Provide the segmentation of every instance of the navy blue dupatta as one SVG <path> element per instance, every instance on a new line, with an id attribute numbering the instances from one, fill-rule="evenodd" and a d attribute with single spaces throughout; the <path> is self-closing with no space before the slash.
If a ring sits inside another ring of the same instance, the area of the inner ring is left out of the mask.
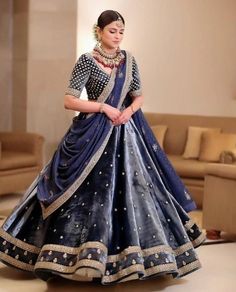
<path id="1" fill-rule="evenodd" d="M 145 118 L 141 110 L 139 110 L 132 117 L 136 127 L 141 135 L 150 155 L 151 155 L 153 161 L 156 166 L 161 177 L 162 181 L 167 189 L 184 209 L 184 210 L 188 212 L 196 209 L 196 205 L 194 201 L 193 201 L 189 192 L 176 172 L 167 157 L 165 153 L 160 146 L 154 135 Z"/>
<path id="2" fill-rule="evenodd" d="M 48 216 L 58 208 L 73 195 L 74 191 L 79 187 L 93 168 L 99 159 L 108 141 L 114 126 L 105 114 L 98 113 L 90 114 L 81 113 L 73 119 L 73 123 L 59 145 L 51 161 L 42 172 L 38 181 L 37 190 L 37 196 L 41 204 L 44 218 Z M 125 60 L 117 69 L 112 72 L 109 82 L 98 100 L 106 103 L 116 108 L 120 108 L 127 94 L 132 74 L 132 58 L 127 52 Z"/>

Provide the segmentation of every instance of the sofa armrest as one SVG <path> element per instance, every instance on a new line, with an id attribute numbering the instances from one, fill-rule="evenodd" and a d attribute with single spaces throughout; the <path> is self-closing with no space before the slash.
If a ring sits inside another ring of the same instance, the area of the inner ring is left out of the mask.
<path id="1" fill-rule="evenodd" d="M 230 151 L 225 151 L 221 152 L 220 157 L 220 162 L 223 163 L 227 164 L 231 164 L 235 162 L 236 162 L 236 149 L 234 149 Z"/>
<path id="2" fill-rule="evenodd" d="M 214 163 L 210 163 L 206 165 L 205 171 L 206 175 L 211 175 L 224 178 L 228 178 L 231 179 L 236 180 L 236 164 L 228 164 Z"/>
<path id="3" fill-rule="evenodd" d="M 37 162 L 38 165 L 42 165 L 42 153 L 44 140 L 43 136 L 40 135 L 35 133 L 17 132 L 0 132 L 0 141 L 2 149 L 2 151 L 10 151 L 25 152 L 33 154 L 36 156 Z"/>

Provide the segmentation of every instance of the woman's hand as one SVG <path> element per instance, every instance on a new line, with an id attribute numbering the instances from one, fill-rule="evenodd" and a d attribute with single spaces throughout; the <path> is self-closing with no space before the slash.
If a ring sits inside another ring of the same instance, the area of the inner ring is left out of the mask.
<path id="1" fill-rule="evenodd" d="M 113 125 L 118 126 L 122 124 L 123 124 L 127 123 L 130 119 L 133 113 L 131 107 L 127 107 L 122 113 L 121 111 L 121 115 L 118 118 L 113 121 Z"/>
<path id="2" fill-rule="evenodd" d="M 112 123 L 119 118 L 121 114 L 120 110 L 118 110 L 118 109 L 107 104 L 103 104 L 103 111 L 106 115 L 112 122 Z"/>

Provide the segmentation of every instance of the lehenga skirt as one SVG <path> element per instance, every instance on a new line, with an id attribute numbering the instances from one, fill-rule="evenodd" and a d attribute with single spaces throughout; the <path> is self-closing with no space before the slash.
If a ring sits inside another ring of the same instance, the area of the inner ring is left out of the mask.
<path id="1" fill-rule="evenodd" d="M 140 135 L 132 121 L 124 125 L 114 128 L 106 147 L 98 162 L 82 184 L 64 204 L 47 218 L 43 220 L 41 207 L 36 195 L 29 195 L 20 202 L 18 206 L 7 219 L 0 231 L 0 260 L 7 264 L 26 271 L 31 271 L 38 277 L 45 280 L 58 276 L 76 280 L 96 281 L 107 284 L 135 279 L 144 279 L 165 274 L 171 274 L 175 277 L 180 277 L 196 270 L 201 266 L 195 250 L 204 240 L 204 236 L 198 227 L 170 193 L 163 182 L 161 176 L 152 159 Z"/>

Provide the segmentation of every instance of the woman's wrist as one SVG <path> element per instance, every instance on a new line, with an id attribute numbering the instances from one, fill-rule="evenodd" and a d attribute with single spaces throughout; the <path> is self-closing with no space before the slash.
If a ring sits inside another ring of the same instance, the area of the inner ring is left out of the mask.
<path id="1" fill-rule="evenodd" d="M 132 103 L 129 107 L 130 107 L 132 114 L 136 113 L 135 112 L 135 109 Z"/>
<path id="2" fill-rule="evenodd" d="M 100 113 L 104 113 L 104 108 L 105 104 L 102 102 L 101 102 L 99 107 L 99 111 Z"/>

